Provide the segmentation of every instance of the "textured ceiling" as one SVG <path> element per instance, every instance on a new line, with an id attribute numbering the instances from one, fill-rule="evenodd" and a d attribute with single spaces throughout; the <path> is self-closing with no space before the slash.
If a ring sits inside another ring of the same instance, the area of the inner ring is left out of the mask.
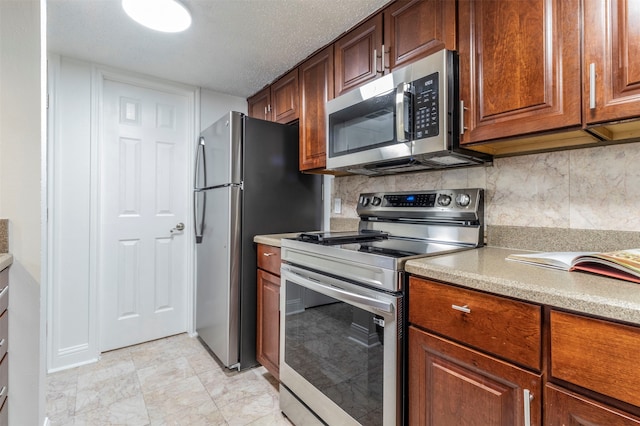
<path id="1" fill-rule="evenodd" d="M 128 19 L 120 5 L 120 0 L 47 0 L 47 43 L 49 52 L 202 87 L 237 96 L 246 97 L 256 92 L 315 51 L 333 40 L 342 33 L 389 2 L 389 0 L 182 0 L 193 16 L 192 27 L 183 33 L 167 34 L 147 29 Z"/>

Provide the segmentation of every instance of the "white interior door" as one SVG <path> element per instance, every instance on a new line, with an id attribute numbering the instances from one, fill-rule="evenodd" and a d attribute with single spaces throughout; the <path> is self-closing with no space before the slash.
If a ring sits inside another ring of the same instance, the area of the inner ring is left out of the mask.
<path id="1" fill-rule="evenodd" d="M 99 263 L 100 299 L 100 350 L 105 351 L 167 336 L 186 331 L 187 323 L 187 272 L 186 263 L 188 246 L 187 229 L 177 230 L 187 219 L 190 193 L 187 158 L 189 143 L 188 119 L 189 103 L 188 97 L 106 80 L 103 87 L 103 101 L 101 154 Z"/>

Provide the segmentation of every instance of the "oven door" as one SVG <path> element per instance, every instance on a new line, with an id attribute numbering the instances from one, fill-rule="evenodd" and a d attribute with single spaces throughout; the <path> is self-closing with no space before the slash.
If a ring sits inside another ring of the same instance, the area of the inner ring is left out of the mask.
<path id="1" fill-rule="evenodd" d="M 283 386 L 325 423 L 332 425 L 402 425 L 402 373 L 403 299 L 401 293 L 391 294 L 370 289 L 283 263 L 281 271 L 280 381 Z M 284 406 L 281 399 L 281 409 L 296 424 L 302 424 L 301 418 Z"/>

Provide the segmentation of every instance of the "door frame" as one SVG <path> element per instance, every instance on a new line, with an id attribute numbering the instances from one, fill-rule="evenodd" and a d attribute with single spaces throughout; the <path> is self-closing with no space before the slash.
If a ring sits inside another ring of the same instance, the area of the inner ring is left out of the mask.
<path id="1" fill-rule="evenodd" d="M 92 86 L 92 92 L 96 94 L 92 98 L 91 122 L 96 124 L 91 126 L 91 200 L 90 205 L 91 215 L 90 248 L 91 252 L 90 263 L 90 279 L 91 309 L 90 320 L 92 320 L 98 352 L 100 351 L 100 310 L 99 297 L 101 289 L 100 258 L 101 237 L 100 233 L 101 207 L 100 155 L 104 143 L 103 139 L 104 123 L 103 118 L 104 84 L 107 80 L 178 95 L 187 96 L 189 105 L 187 113 L 188 145 L 186 157 L 187 161 L 186 167 L 187 183 L 193 180 L 194 167 L 195 143 L 189 143 L 195 140 L 199 126 L 200 106 L 200 89 L 191 86 L 166 81 L 152 77 L 144 76 L 113 69 L 105 66 L 96 66 L 93 73 Z M 193 214 L 192 191 L 187 191 L 185 199 L 187 215 L 185 219 L 186 231 L 184 235 L 187 240 L 186 266 L 185 270 L 187 274 L 186 287 L 186 319 L 187 331 L 190 335 L 195 336 L 195 270 L 194 266 L 195 248 Z"/>
<path id="2" fill-rule="evenodd" d="M 49 207 L 45 213 L 47 242 L 46 253 L 46 300 L 42 300 L 46 307 L 46 368 L 49 373 L 97 361 L 100 357 L 100 331 L 98 250 L 99 242 L 100 159 L 99 155 L 103 126 L 102 120 L 103 84 L 106 79 L 172 93 L 188 96 L 189 109 L 187 113 L 189 146 L 186 158 L 186 172 L 191 183 L 194 166 L 192 159 L 195 152 L 195 138 L 200 128 L 200 88 L 70 58 L 49 54 L 48 58 L 47 83 L 48 88 L 47 111 L 48 124 L 47 133 L 48 143 L 46 165 L 46 190 Z M 56 256 L 56 235 L 59 231 L 56 210 L 51 210 L 57 198 L 58 172 L 55 168 L 58 154 L 58 146 L 68 134 L 63 134 L 61 128 L 63 121 L 60 111 L 60 91 L 75 79 L 81 84 L 82 100 L 78 105 L 88 105 L 87 117 L 82 117 L 78 125 L 86 128 L 86 132 L 72 137 L 77 138 L 86 134 L 89 153 L 82 158 L 87 169 L 88 183 L 87 204 L 81 213 L 87 220 L 87 230 L 83 239 L 89 252 L 86 261 L 79 265 L 86 273 L 86 282 L 61 283 L 57 278 L 57 270 L 61 267 Z M 187 205 L 187 216 L 184 222 L 188 227 L 184 237 L 188 238 L 186 260 L 187 287 L 186 292 L 186 319 L 187 333 L 195 336 L 195 253 L 193 231 L 193 209 L 190 190 L 186 192 L 184 201 Z M 83 286 L 81 298 L 77 301 L 82 305 L 83 315 L 77 319 L 86 323 L 86 334 L 80 334 L 75 330 L 64 336 L 66 346 L 62 346 L 60 326 L 67 327 L 61 320 L 57 299 L 65 292 L 67 298 L 78 286 Z M 73 77 L 63 85 L 61 81 L 63 61 L 69 66 Z"/>

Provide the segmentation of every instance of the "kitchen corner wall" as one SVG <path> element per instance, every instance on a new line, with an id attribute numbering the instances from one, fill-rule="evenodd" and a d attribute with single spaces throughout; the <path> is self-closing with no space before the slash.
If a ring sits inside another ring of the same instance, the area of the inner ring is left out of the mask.
<path id="1" fill-rule="evenodd" d="M 492 226 L 511 226 L 601 230 L 640 231 L 640 142 L 623 144 L 502 158 L 495 159 L 492 167 L 457 169 L 371 178 L 362 176 L 338 177 L 334 179 L 332 205 L 335 198 L 340 198 L 342 202 L 342 214 L 332 213 L 332 219 L 357 218 L 356 207 L 358 195 L 363 192 L 380 191 L 401 191 L 475 187 L 485 188 L 485 224 Z"/>

